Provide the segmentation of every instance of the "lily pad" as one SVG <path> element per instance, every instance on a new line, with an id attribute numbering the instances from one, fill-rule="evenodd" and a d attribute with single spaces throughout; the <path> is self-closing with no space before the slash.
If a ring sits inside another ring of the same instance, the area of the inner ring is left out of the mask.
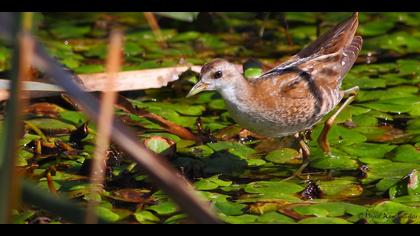
<path id="1" fill-rule="evenodd" d="M 394 145 L 384 144 L 366 143 L 361 143 L 357 144 L 354 144 L 350 146 L 343 146 L 339 148 L 344 151 L 350 155 L 361 157 L 378 158 L 382 158 L 386 155 L 385 154 L 391 151 L 398 146 Z"/>
<path id="2" fill-rule="evenodd" d="M 277 164 L 282 164 L 286 163 L 295 164 L 301 163 L 301 154 L 297 151 L 294 149 L 288 148 L 284 148 L 282 149 L 276 150 L 272 152 L 271 152 L 264 158 L 267 160 Z"/>
<path id="3" fill-rule="evenodd" d="M 396 148 L 395 152 L 395 156 L 392 160 L 394 161 L 403 162 L 420 164 L 420 151 L 416 148 L 410 145 L 406 144 L 404 145 L 402 145 Z"/>
<path id="4" fill-rule="evenodd" d="M 307 218 L 302 220 L 297 223 L 301 224 L 351 224 L 351 222 L 345 220 L 340 218 L 328 217 L 314 217 L 310 218 Z"/>

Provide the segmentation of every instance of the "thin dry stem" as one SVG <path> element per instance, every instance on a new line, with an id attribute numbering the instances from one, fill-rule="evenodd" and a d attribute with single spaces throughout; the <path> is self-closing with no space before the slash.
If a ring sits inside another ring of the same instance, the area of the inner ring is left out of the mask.
<path id="1" fill-rule="evenodd" d="M 12 209 L 15 209 L 19 202 L 21 185 L 21 176 L 16 171 L 15 165 L 18 146 L 18 140 L 21 136 L 20 129 L 22 125 L 23 113 L 27 103 L 26 97 L 22 90 L 22 82 L 31 77 L 30 68 L 33 56 L 34 46 L 34 42 L 30 35 L 24 30 L 17 35 L 19 50 L 19 56 L 17 82 L 17 87 L 12 96 L 12 100 L 10 106 L 14 106 L 8 116 L 12 116 L 14 118 L 8 117 L 12 121 L 8 122 L 7 120 L 5 129 L 7 134 L 6 149 L 5 153 L 7 160 L 6 158 L 1 168 L 3 172 L 1 177 L 5 179 L 2 180 L 9 182 L 1 184 L 8 185 L 7 190 L 6 204 L 5 207 L 0 214 L 4 214 L 0 218 L 4 219 L 7 224 L 11 222 Z M 3 220 L 0 220 L 3 224 Z"/>
<path id="2" fill-rule="evenodd" d="M 107 67 L 108 79 L 106 84 L 106 88 L 103 93 L 100 110 L 100 114 L 98 122 L 98 129 L 96 137 L 96 146 L 94 154 L 93 164 L 90 177 L 91 183 L 90 196 L 86 219 L 86 223 L 92 224 L 97 222 L 98 220 L 95 213 L 96 205 L 99 203 L 93 198 L 102 192 L 106 165 L 106 154 L 110 141 L 110 135 L 112 127 L 113 117 L 114 111 L 113 107 L 116 100 L 116 93 L 114 89 L 116 75 L 120 69 L 121 65 L 121 51 L 123 39 L 123 35 L 121 31 L 116 30 L 111 33 L 107 59 Z"/>
<path id="3" fill-rule="evenodd" d="M 166 42 L 161 33 L 161 31 L 158 23 L 155 16 L 152 12 L 144 12 L 144 15 L 155 36 L 157 40 L 161 47 L 166 48 L 167 48 L 167 46 Z"/>

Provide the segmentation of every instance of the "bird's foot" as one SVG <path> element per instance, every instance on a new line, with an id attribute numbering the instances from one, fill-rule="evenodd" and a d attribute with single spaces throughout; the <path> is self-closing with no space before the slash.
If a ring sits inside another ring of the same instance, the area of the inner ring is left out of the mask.
<path id="1" fill-rule="evenodd" d="M 302 164 L 291 176 L 284 179 L 284 181 L 292 180 L 292 179 L 296 178 L 303 179 L 307 179 L 307 175 L 306 177 L 302 176 L 302 173 L 307 166 L 308 166 L 310 162 L 307 158 L 307 160 L 305 160 Z"/>

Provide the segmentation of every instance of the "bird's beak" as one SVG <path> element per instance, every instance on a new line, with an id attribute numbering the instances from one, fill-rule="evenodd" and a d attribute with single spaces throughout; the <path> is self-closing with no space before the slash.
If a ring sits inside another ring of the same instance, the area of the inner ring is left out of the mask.
<path id="1" fill-rule="evenodd" d="M 204 82 L 200 81 L 189 91 L 189 92 L 186 97 L 190 97 L 199 93 L 207 89 L 208 88 L 208 84 Z"/>

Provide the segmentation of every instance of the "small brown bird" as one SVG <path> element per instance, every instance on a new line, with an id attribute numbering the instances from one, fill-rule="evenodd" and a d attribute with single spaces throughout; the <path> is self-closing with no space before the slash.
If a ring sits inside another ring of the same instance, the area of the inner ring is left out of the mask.
<path id="1" fill-rule="evenodd" d="M 227 108 L 233 119 L 243 127 L 258 134 L 274 138 L 292 135 L 299 137 L 299 132 L 311 128 L 337 105 L 338 105 L 344 96 L 350 95 L 337 112 L 327 121 L 323 131 L 318 140 L 321 147 L 328 154 L 330 150 L 327 139 L 327 134 L 335 118 L 341 110 L 353 100 L 358 90 L 358 86 L 345 91 L 340 90 L 343 78 L 353 65 L 359 53 L 362 43 L 362 38 L 355 35 L 358 24 L 358 13 L 354 13 L 352 16 L 337 25 L 285 62 L 263 74 L 259 78 L 247 80 L 237 69 L 234 65 L 223 59 L 217 59 L 203 66 L 201 70 L 200 80 L 191 90 L 187 96 L 191 96 L 205 90 L 217 90 L 225 100 Z M 300 142 L 304 153 L 309 154 L 307 146 Z"/>

